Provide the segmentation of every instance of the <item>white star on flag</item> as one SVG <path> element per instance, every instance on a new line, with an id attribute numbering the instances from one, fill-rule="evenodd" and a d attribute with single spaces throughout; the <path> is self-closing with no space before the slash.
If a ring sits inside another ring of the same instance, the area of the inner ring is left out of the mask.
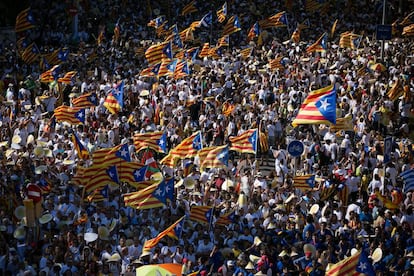
<path id="1" fill-rule="evenodd" d="M 128 153 L 125 149 L 123 149 L 120 151 L 120 155 L 123 157 L 126 157 Z"/>
<path id="2" fill-rule="evenodd" d="M 167 193 L 169 192 L 171 188 L 168 186 L 167 185 L 165 189 Z"/>
<path id="3" fill-rule="evenodd" d="M 84 117 L 83 116 L 83 113 L 82 112 L 78 112 L 78 115 L 76 115 L 80 118 Z"/>
<path id="4" fill-rule="evenodd" d="M 328 100 L 326 97 L 325 99 L 321 101 L 321 106 L 320 108 L 324 110 L 325 112 L 327 108 L 330 104 L 329 102 L 328 104 Z"/>
<path id="5" fill-rule="evenodd" d="M 95 96 L 91 96 L 90 99 L 91 102 L 95 102 L 96 99 Z"/>
<path id="6" fill-rule="evenodd" d="M 367 266 L 365 262 L 361 262 L 358 267 L 360 267 L 358 268 L 362 271 L 365 271 L 367 268 Z"/>
<path id="7" fill-rule="evenodd" d="M 163 192 L 159 189 L 158 189 L 155 191 L 155 195 L 160 196 L 162 193 Z"/>
<path id="8" fill-rule="evenodd" d="M 225 153 L 223 152 L 218 155 L 218 159 L 224 159 L 225 157 Z"/>
<path id="9" fill-rule="evenodd" d="M 140 178 L 141 176 L 141 174 L 139 170 L 135 171 L 134 175 L 136 178 Z"/>

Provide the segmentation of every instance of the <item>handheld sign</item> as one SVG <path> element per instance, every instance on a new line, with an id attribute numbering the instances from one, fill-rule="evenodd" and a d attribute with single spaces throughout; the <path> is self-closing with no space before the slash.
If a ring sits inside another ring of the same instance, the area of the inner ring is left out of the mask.
<path id="1" fill-rule="evenodd" d="M 294 140 L 288 144 L 288 146 L 287 150 L 289 154 L 293 157 L 298 157 L 303 154 L 304 150 L 304 145 L 301 141 L 297 140 Z"/>

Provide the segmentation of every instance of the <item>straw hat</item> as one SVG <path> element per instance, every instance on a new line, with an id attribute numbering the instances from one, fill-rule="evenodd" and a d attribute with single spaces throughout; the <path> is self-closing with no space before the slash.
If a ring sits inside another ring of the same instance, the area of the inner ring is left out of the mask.
<path id="1" fill-rule="evenodd" d="M 73 165 L 75 162 L 74 160 L 70 160 L 66 159 L 62 161 L 63 164 L 67 166 Z"/>
<path id="2" fill-rule="evenodd" d="M 245 267 L 246 270 L 254 270 L 255 268 L 252 262 L 250 260 L 247 265 Z"/>
<path id="3" fill-rule="evenodd" d="M 33 151 L 35 156 L 39 157 L 40 158 L 44 156 L 44 151 L 42 147 L 35 147 Z"/>
<path id="4" fill-rule="evenodd" d="M 373 265 L 374 264 L 378 262 L 382 259 L 383 253 L 381 248 L 376 248 L 373 253 L 371 257 L 373 261 Z"/>
<path id="5" fill-rule="evenodd" d="M 21 141 L 22 140 L 20 136 L 18 135 L 14 135 L 12 138 L 12 143 L 15 144 L 19 144 Z"/>
<path id="6" fill-rule="evenodd" d="M 41 224 L 45 224 L 49 222 L 53 219 L 53 216 L 49 213 L 42 215 L 39 219 L 39 223 Z"/>
<path id="7" fill-rule="evenodd" d="M 156 181 L 159 182 L 157 181 L 162 181 L 164 177 L 163 176 L 161 172 L 157 172 L 155 173 L 150 176 L 150 180 Z"/>
<path id="8" fill-rule="evenodd" d="M 41 174 L 49 168 L 45 165 L 41 165 L 35 168 L 35 174 L 39 175 L 40 174 Z"/>
<path id="9" fill-rule="evenodd" d="M 318 213 L 319 209 L 320 208 L 318 204 L 313 204 L 310 209 L 309 212 L 310 214 L 315 215 Z"/>
<path id="10" fill-rule="evenodd" d="M 121 255 L 120 257 L 119 253 L 113 253 L 115 254 L 111 255 L 107 261 L 108 262 L 117 262 L 121 260 Z"/>
<path id="11" fill-rule="evenodd" d="M 140 256 L 140 258 L 147 256 L 150 256 L 151 254 L 151 252 L 146 250 L 144 250 Z"/>
<path id="12" fill-rule="evenodd" d="M 117 220 L 116 219 L 112 219 L 110 224 L 109 227 L 109 232 L 112 232 L 115 228 L 117 224 Z"/>
<path id="13" fill-rule="evenodd" d="M 24 226 L 21 226 L 19 227 L 14 231 L 13 236 L 15 239 L 21 240 L 25 239 L 26 234 L 26 230 L 25 230 Z"/>
<path id="14" fill-rule="evenodd" d="M 0 147 L 4 147 L 3 146 L 7 147 L 8 143 L 8 141 L 4 141 L 0 142 Z"/>
<path id="15" fill-rule="evenodd" d="M 133 245 L 133 240 L 131 239 L 126 239 L 125 244 L 128 248 L 130 246 Z"/>
<path id="16" fill-rule="evenodd" d="M 144 90 L 141 91 L 140 94 L 141 97 L 145 97 L 149 95 L 149 91 L 144 89 Z"/>
<path id="17" fill-rule="evenodd" d="M 235 186 L 233 181 L 227 179 L 227 180 L 224 181 L 221 187 L 222 190 L 224 191 L 228 191 L 230 187 L 234 187 Z"/>
<path id="18" fill-rule="evenodd" d="M 184 185 L 186 189 L 190 189 L 188 190 L 194 189 L 195 183 L 195 181 L 193 177 L 185 177 L 182 184 Z"/>
<path id="19" fill-rule="evenodd" d="M 31 134 L 30 134 L 27 139 L 27 144 L 32 144 L 33 146 L 34 142 L 34 136 Z"/>
<path id="20" fill-rule="evenodd" d="M 21 220 L 24 216 L 25 218 L 26 212 L 25 206 L 19 206 L 15 209 L 14 213 L 15 217 L 19 220 Z"/>
<path id="21" fill-rule="evenodd" d="M 250 254 L 252 255 L 249 255 L 249 260 L 254 264 L 258 262 L 261 258 L 258 256 L 254 255 Z"/>
<path id="22" fill-rule="evenodd" d="M 259 246 L 262 242 L 262 241 L 257 235 L 254 239 L 254 243 L 252 243 L 256 246 Z"/>
<path id="23" fill-rule="evenodd" d="M 47 148 L 45 148 L 44 151 L 44 156 L 46 157 L 53 158 L 53 154 L 52 150 L 51 150 Z"/>
<path id="24" fill-rule="evenodd" d="M 84 235 L 84 239 L 87 243 L 95 241 L 98 239 L 98 234 L 94 233 L 85 233 Z"/>
<path id="25" fill-rule="evenodd" d="M 101 227 L 98 227 L 98 235 L 99 239 L 104 240 L 109 240 L 109 237 L 110 233 L 107 227 L 103 226 L 99 226 Z"/>

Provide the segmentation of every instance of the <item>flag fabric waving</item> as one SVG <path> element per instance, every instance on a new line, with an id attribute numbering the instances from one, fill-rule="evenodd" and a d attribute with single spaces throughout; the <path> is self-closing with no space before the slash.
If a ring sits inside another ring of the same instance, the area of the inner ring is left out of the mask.
<path id="1" fill-rule="evenodd" d="M 222 35 L 228 35 L 232 34 L 241 30 L 240 24 L 238 16 L 232 16 L 227 22 L 223 29 L 223 31 Z"/>
<path id="2" fill-rule="evenodd" d="M 257 149 L 258 135 L 258 130 L 256 129 L 250 129 L 238 136 L 233 137 L 229 137 L 231 144 L 230 150 L 232 150 L 243 153 L 251 153 L 256 154 Z"/>
<path id="3" fill-rule="evenodd" d="M 326 51 L 327 47 L 327 34 L 325 33 L 324 32 L 319 39 L 305 49 L 307 53 L 318 52 L 322 52 Z"/>
<path id="4" fill-rule="evenodd" d="M 220 216 L 217 220 L 215 224 L 216 226 L 220 226 L 225 227 L 231 223 L 236 222 L 234 221 L 235 211 L 230 211 Z"/>
<path id="5" fill-rule="evenodd" d="M 55 65 L 50 69 L 40 75 L 40 77 L 39 77 L 41 82 L 47 83 L 55 81 L 57 78 L 58 80 L 58 76 L 60 69 L 60 65 Z"/>
<path id="6" fill-rule="evenodd" d="M 72 135 L 72 141 L 75 149 L 77 153 L 79 159 L 86 160 L 89 158 L 89 153 L 88 151 L 83 145 L 80 141 L 75 132 L 73 132 Z"/>
<path id="7" fill-rule="evenodd" d="M 200 159 L 200 169 L 209 168 L 224 168 L 228 166 L 229 153 L 229 149 L 227 145 L 223 145 L 225 146 L 216 146 L 204 148 L 200 150 L 198 154 Z"/>
<path id="8" fill-rule="evenodd" d="M 126 206 L 130 206 L 139 209 L 148 209 L 152 208 L 161 207 L 167 203 L 167 199 L 172 200 L 174 199 L 174 183 L 173 178 L 167 181 L 163 180 L 159 183 L 156 183 L 144 189 L 137 192 L 128 193 L 124 195 L 124 201 Z"/>
<path id="9" fill-rule="evenodd" d="M 210 224 L 212 219 L 213 211 L 213 206 L 195 206 L 195 205 L 191 207 L 189 219 L 191 220 L 205 224 Z"/>
<path id="10" fill-rule="evenodd" d="M 64 76 L 64 77 L 58 79 L 58 82 L 66 84 L 71 84 L 73 80 L 73 79 L 77 73 L 77 71 L 71 71 L 67 72 Z"/>
<path id="11" fill-rule="evenodd" d="M 359 45 L 361 41 L 362 37 L 361 35 L 358 35 L 351 32 L 345 32 L 340 35 L 339 46 L 341 48 L 359 49 Z"/>
<path id="12" fill-rule="evenodd" d="M 58 107 L 54 110 L 54 115 L 57 121 L 60 122 L 67 122 L 73 125 L 75 125 L 84 124 L 85 120 L 85 109 L 76 107 L 72 108 L 68 106 L 63 105 Z"/>
<path id="13" fill-rule="evenodd" d="M 258 22 L 256 22 L 251 28 L 249 31 L 248 36 L 248 40 L 252 40 L 260 35 L 260 28 Z"/>
<path id="14" fill-rule="evenodd" d="M 222 9 L 220 9 L 216 12 L 217 16 L 217 19 L 219 23 L 221 23 L 225 21 L 227 14 L 227 3 L 225 2 L 221 8 Z"/>
<path id="15" fill-rule="evenodd" d="M 202 137 L 200 131 L 197 131 L 190 136 L 186 138 L 178 145 L 175 148 L 171 149 L 167 156 L 164 157 L 160 162 L 160 163 L 165 165 L 168 166 L 173 167 L 175 164 L 176 159 L 181 159 L 195 157 L 200 149 L 202 149 Z"/>
<path id="16" fill-rule="evenodd" d="M 303 191 L 306 191 L 313 188 L 315 183 L 315 176 L 313 175 L 305 175 L 303 176 L 295 176 L 293 180 L 293 187 L 299 189 Z"/>
<path id="17" fill-rule="evenodd" d="M 330 37 L 333 38 L 337 25 L 338 21 L 338 19 L 336 19 L 333 24 L 331 30 Z"/>
<path id="18" fill-rule="evenodd" d="M 336 123 L 335 125 L 331 125 L 331 131 L 333 132 L 342 131 L 340 130 L 347 131 L 353 131 L 354 127 L 353 124 L 353 120 L 352 115 L 348 115 L 342 118 L 337 118 Z"/>
<path id="19" fill-rule="evenodd" d="M 36 61 L 40 56 L 40 52 L 36 44 L 35 43 L 31 43 L 23 52 L 21 56 L 22 59 L 25 63 L 30 64 Z"/>
<path id="20" fill-rule="evenodd" d="M 141 150 L 149 148 L 158 152 L 165 153 L 167 152 L 167 140 L 166 133 L 162 131 L 158 131 L 156 132 L 140 133 L 134 134 L 133 139 L 135 148 L 137 152 L 141 151 Z"/>
<path id="21" fill-rule="evenodd" d="M 113 90 L 112 92 L 111 92 L 107 95 L 103 105 L 107 108 L 110 113 L 115 114 L 116 114 L 122 110 L 123 104 L 124 83 L 123 81 L 116 85 L 116 86 Z"/>
<path id="22" fill-rule="evenodd" d="M 336 92 L 334 86 L 329 86 L 317 90 L 311 91 L 307 97 L 302 104 L 296 117 L 291 124 L 296 127 L 297 125 L 304 124 L 336 124 Z"/>
<path id="23" fill-rule="evenodd" d="M 99 202 L 103 201 L 109 197 L 109 186 L 107 185 L 100 187 L 89 193 L 88 194 L 86 198 L 87 201 L 90 202 Z"/>
<path id="24" fill-rule="evenodd" d="M 158 244 L 160 240 L 166 236 L 168 236 L 175 239 L 179 239 L 181 236 L 185 215 L 178 220 L 163 231 L 158 234 L 155 238 L 145 241 L 144 244 L 143 251 L 147 251 L 154 247 Z"/>
<path id="25" fill-rule="evenodd" d="M 198 11 L 198 10 L 195 4 L 197 2 L 194 0 L 192 1 L 183 7 L 183 9 L 181 13 L 182 16 Z"/>
<path id="26" fill-rule="evenodd" d="M 241 59 L 246 59 L 251 56 L 253 49 L 253 47 L 248 47 L 240 50 L 240 56 L 243 58 Z"/>
<path id="27" fill-rule="evenodd" d="M 414 190 L 414 169 L 410 169 L 400 174 L 400 176 L 403 180 L 404 181 L 404 185 L 403 192 L 406 193 L 410 191 Z"/>
<path id="28" fill-rule="evenodd" d="M 375 276 L 376 274 L 374 270 L 371 262 L 364 251 L 360 251 L 350 256 L 333 265 L 330 269 L 327 270 L 325 275 L 328 276 L 354 275 L 358 275 L 362 273 L 367 276 Z"/>
<path id="29" fill-rule="evenodd" d="M 101 166 L 108 167 L 112 165 L 117 165 L 124 161 L 127 162 L 131 162 L 131 159 L 129 151 L 128 144 L 121 144 L 111 148 L 106 148 L 97 150 L 92 154 L 93 164 L 97 166 Z"/>
<path id="30" fill-rule="evenodd" d="M 404 92 L 404 90 L 402 82 L 400 78 L 398 78 L 394 83 L 390 90 L 387 93 L 387 95 L 391 101 L 394 101 L 398 99 Z"/>
<path id="31" fill-rule="evenodd" d="M 16 18 L 15 31 L 16 33 L 31 29 L 35 27 L 35 23 L 34 20 L 30 7 L 22 11 L 18 14 Z"/>
<path id="32" fill-rule="evenodd" d="M 108 175 L 112 181 L 118 184 L 120 183 L 119 176 L 117 168 L 117 166 L 115 165 L 111 166 L 109 166 L 106 170 L 106 171 Z"/>
<path id="33" fill-rule="evenodd" d="M 98 104 L 98 98 L 95 92 L 91 92 L 93 93 L 89 93 L 85 94 L 73 99 L 72 102 L 73 106 L 78 107 L 86 107 L 97 106 Z"/>

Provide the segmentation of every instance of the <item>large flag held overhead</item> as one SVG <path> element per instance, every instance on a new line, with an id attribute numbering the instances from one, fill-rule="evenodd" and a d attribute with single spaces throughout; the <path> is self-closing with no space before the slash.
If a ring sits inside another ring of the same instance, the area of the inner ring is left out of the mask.
<path id="1" fill-rule="evenodd" d="M 131 162 L 131 159 L 129 151 L 128 144 L 121 144 L 111 148 L 106 148 L 97 150 L 92 154 L 93 164 L 96 166 L 100 166 L 107 167 L 113 165 L 117 165 L 124 161 L 127 162 Z"/>
<path id="2" fill-rule="evenodd" d="M 234 218 L 235 216 L 235 211 L 230 211 L 220 216 L 217 220 L 215 224 L 216 226 L 220 226 L 225 227 L 230 224 L 236 221 L 235 220 Z"/>
<path id="3" fill-rule="evenodd" d="M 293 187 L 299 189 L 303 191 L 305 191 L 309 190 L 313 188 L 315 184 L 315 176 L 313 175 L 305 175 L 301 176 L 295 176 L 293 180 Z"/>
<path id="4" fill-rule="evenodd" d="M 341 48 L 347 48 L 354 49 L 358 49 L 362 38 L 362 36 L 360 35 L 355 34 L 351 32 L 345 32 L 340 35 L 339 46 Z"/>
<path id="5" fill-rule="evenodd" d="M 123 81 L 118 84 L 115 87 L 111 92 L 107 95 L 103 105 L 107 108 L 110 113 L 115 114 L 116 114 L 122 110 L 123 104 L 124 85 Z"/>
<path id="6" fill-rule="evenodd" d="M 179 239 L 181 236 L 185 215 L 178 220 L 163 231 L 158 234 L 155 238 L 145 241 L 143 251 L 147 251 L 154 247 L 158 244 L 160 240 L 166 236 L 168 236 L 175 239 Z"/>
<path id="7" fill-rule="evenodd" d="M 336 123 L 335 125 L 331 125 L 331 130 L 332 132 L 343 131 L 353 131 L 354 128 L 353 123 L 353 119 L 352 115 L 348 115 L 346 116 L 341 118 L 337 118 Z"/>
<path id="8" fill-rule="evenodd" d="M 174 167 L 176 159 L 181 159 L 194 157 L 197 155 L 198 151 L 202 149 L 202 137 L 200 131 L 197 131 L 190 136 L 186 138 L 178 145 L 175 148 L 171 149 L 167 156 L 164 157 L 160 162 L 160 163 L 170 167 Z"/>
<path id="9" fill-rule="evenodd" d="M 55 81 L 58 77 L 60 69 L 60 65 L 55 65 L 50 69 L 41 74 L 40 77 L 39 76 L 41 82 L 48 83 Z"/>
<path id="10" fill-rule="evenodd" d="M 21 56 L 22 59 L 25 63 L 30 64 L 36 61 L 40 56 L 40 52 L 36 44 L 33 42 L 24 50 Z"/>
<path id="11" fill-rule="evenodd" d="M 227 14 L 227 3 L 225 2 L 221 8 L 222 9 L 220 9 L 216 12 L 217 16 L 217 19 L 219 23 L 221 23 L 225 21 Z"/>
<path id="12" fill-rule="evenodd" d="M 98 98 L 95 92 L 93 92 L 85 94 L 73 99 L 72 102 L 73 106 L 78 107 L 86 107 L 97 106 L 98 104 Z"/>
<path id="13" fill-rule="evenodd" d="M 251 56 L 253 49 L 253 47 L 250 47 L 246 48 L 240 50 L 240 56 L 243 58 L 241 59 L 246 59 Z"/>
<path id="14" fill-rule="evenodd" d="M 320 38 L 312 44 L 306 48 L 306 52 L 308 53 L 317 52 L 322 52 L 326 51 L 327 47 L 327 34 L 325 33 L 323 34 L 322 34 Z"/>
<path id="15" fill-rule="evenodd" d="M 400 174 L 400 176 L 403 180 L 404 181 L 404 185 L 403 192 L 406 193 L 410 191 L 414 190 L 414 169 L 410 169 Z"/>
<path id="16" fill-rule="evenodd" d="M 326 272 L 325 276 L 331 276 L 354 275 L 358 275 L 363 274 L 367 276 L 375 276 L 376 274 L 373 268 L 372 262 L 368 258 L 364 251 L 359 251 L 351 256 L 344 259 L 330 267 Z"/>
<path id="17" fill-rule="evenodd" d="M 77 71 L 71 71 L 67 72 L 64 76 L 64 77 L 58 79 L 58 82 L 66 84 L 72 84 L 73 79 L 77 73 Z"/>
<path id="18" fill-rule="evenodd" d="M 223 31 L 222 35 L 228 35 L 232 34 L 241 30 L 240 24 L 238 16 L 232 16 L 227 22 L 223 29 Z"/>
<path id="19" fill-rule="evenodd" d="M 414 34 L 414 24 L 411 24 L 411 25 L 404 27 L 402 33 L 403 36 L 413 36 Z"/>
<path id="20" fill-rule="evenodd" d="M 228 166 L 229 153 L 229 149 L 227 145 L 222 145 L 224 146 L 216 146 L 204 148 L 199 151 L 200 167 L 201 169 L 208 168 L 224 168 Z"/>
<path id="21" fill-rule="evenodd" d="M 212 220 L 213 212 L 213 206 L 192 206 L 190 212 L 189 220 L 190 219 L 191 220 L 205 224 L 210 224 Z"/>
<path id="22" fill-rule="evenodd" d="M 145 57 L 147 60 L 149 65 L 154 65 L 161 62 L 163 58 L 165 58 L 172 59 L 173 55 L 172 50 L 172 46 L 171 42 L 163 42 L 163 43 L 150 46 L 145 52 Z"/>
<path id="23" fill-rule="evenodd" d="M 16 33 L 31 29 L 35 27 L 35 23 L 30 7 L 22 11 L 17 15 L 15 27 L 15 31 Z"/>
<path id="24" fill-rule="evenodd" d="M 270 70 L 274 71 L 275 70 L 280 69 L 284 69 L 284 66 L 283 57 L 277 57 L 274 59 L 269 60 L 269 66 Z"/>
<path id="25" fill-rule="evenodd" d="M 262 29 L 266 29 L 274 27 L 282 27 L 287 26 L 288 23 L 285 11 L 283 11 L 264 19 L 259 21 L 259 25 Z"/>
<path id="26" fill-rule="evenodd" d="M 306 124 L 336 124 L 336 92 L 334 86 L 329 86 L 317 90 L 311 91 L 307 97 L 302 104 L 296 117 L 291 124 L 296 127 L 297 125 Z"/>
<path id="27" fill-rule="evenodd" d="M 156 131 L 158 132 L 138 133 L 133 136 L 134 145 L 137 152 L 138 152 L 144 149 L 148 149 L 149 148 L 158 152 L 164 153 L 168 152 L 167 151 L 166 145 L 167 147 L 166 133 L 162 131 Z"/>
<path id="28" fill-rule="evenodd" d="M 260 28 L 258 22 L 256 22 L 251 28 L 249 31 L 248 36 L 248 40 L 252 40 L 260 35 Z"/>
<path id="29" fill-rule="evenodd" d="M 57 121 L 60 122 L 67 122 L 73 125 L 85 124 L 85 109 L 76 107 L 72 108 L 68 106 L 63 105 L 58 107 L 54 110 L 54 115 Z"/>
<path id="30" fill-rule="evenodd" d="M 243 153 L 251 153 L 256 154 L 257 150 L 258 136 L 258 130 L 256 129 L 250 129 L 238 136 L 233 137 L 229 137 L 231 144 L 230 150 L 231 150 Z"/>
<path id="31" fill-rule="evenodd" d="M 130 206 L 139 209 L 148 209 L 153 208 L 160 207 L 164 206 L 167 202 L 167 200 L 174 201 L 174 179 L 172 178 L 168 180 L 163 180 L 159 183 L 156 183 L 144 189 L 137 192 L 128 193 L 124 195 L 124 201 L 126 206 Z"/>

